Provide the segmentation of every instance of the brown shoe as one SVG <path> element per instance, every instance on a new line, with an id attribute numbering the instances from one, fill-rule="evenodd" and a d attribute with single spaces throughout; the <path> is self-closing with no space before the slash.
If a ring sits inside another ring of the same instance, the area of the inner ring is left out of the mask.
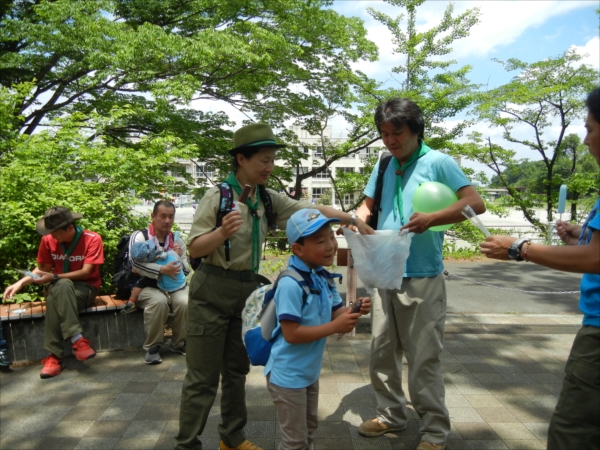
<path id="1" fill-rule="evenodd" d="M 434 444 L 427 441 L 421 441 L 418 446 L 416 450 L 443 450 L 444 446 L 442 445 Z"/>
<path id="2" fill-rule="evenodd" d="M 366 437 L 372 437 L 379 436 L 384 434 L 394 432 L 403 431 L 407 426 L 399 427 L 388 426 L 382 423 L 377 417 L 366 421 L 361 424 L 358 429 L 359 434 Z"/>
<path id="3" fill-rule="evenodd" d="M 225 444 L 221 439 L 219 444 L 220 450 L 263 450 L 263 449 L 251 443 L 250 441 L 246 440 L 237 446 L 235 447 L 230 447 Z"/>

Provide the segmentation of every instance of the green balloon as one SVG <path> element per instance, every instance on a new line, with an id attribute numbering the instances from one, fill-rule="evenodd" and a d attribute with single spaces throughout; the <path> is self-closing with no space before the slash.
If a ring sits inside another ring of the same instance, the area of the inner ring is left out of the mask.
<path id="1" fill-rule="evenodd" d="M 413 212 L 431 213 L 439 211 L 446 208 L 455 203 L 458 199 L 455 193 L 447 186 L 441 183 L 432 181 L 423 183 L 415 190 L 413 201 Z M 452 227 L 453 224 L 448 224 L 431 227 L 430 231 L 444 231 Z"/>

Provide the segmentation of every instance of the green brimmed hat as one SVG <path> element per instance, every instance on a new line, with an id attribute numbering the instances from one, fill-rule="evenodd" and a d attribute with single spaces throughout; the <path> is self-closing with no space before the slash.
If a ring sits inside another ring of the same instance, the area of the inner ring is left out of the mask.
<path id="1" fill-rule="evenodd" d="M 44 217 L 37 222 L 36 229 L 39 234 L 43 236 L 47 235 L 60 228 L 64 228 L 68 225 L 72 224 L 77 220 L 83 217 L 80 213 L 71 212 L 68 207 L 56 206 L 48 209 L 44 215 Z"/>
<path id="2" fill-rule="evenodd" d="M 236 154 L 252 148 L 267 147 L 282 148 L 287 147 L 283 144 L 277 144 L 272 130 L 270 126 L 265 124 L 250 124 L 239 129 L 234 133 L 233 140 L 234 148 L 229 151 L 230 155 L 235 156 Z"/>

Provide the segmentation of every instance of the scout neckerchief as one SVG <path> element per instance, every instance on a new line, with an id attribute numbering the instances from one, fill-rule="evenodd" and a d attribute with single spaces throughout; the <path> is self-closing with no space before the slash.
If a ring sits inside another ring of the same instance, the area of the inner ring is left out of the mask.
<path id="1" fill-rule="evenodd" d="M 249 208 L 251 214 L 253 218 L 252 229 L 252 270 L 256 273 L 258 273 L 260 263 L 261 249 L 261 245 L 260 224 L 257 212 L 260 204 L 260 196 L 258 190 L 258 186 L 256 186 L 256 202 L 253 204 L 249 196 L 245 203 Z M 224 182 L 228 183 L 240 197 L 242 189 L 237 180 L 233 171 Z"/>
<path id="2" fill-rule="evenodd" d="M 404 224 L 403 197 L 402 199 L 402 178 L 407 167 L 414 163 L 417 159 L 426 154 L 431 149 L 422 143 L 419 139 L 419 145 L 412 154 L 405 164 L 401 166 L 399 161 L 395 157 L 394 159 L 396 178 L 394 200 L 394 220 L 400 213 L 401 224 Z"/>
<path id="3" fill-rule="evenodd" d="M 174 246 L 174 238 L 173 233 L 169 231 L 165 237 L 164 245 L 162 247 L 165 252 L 173 248 Z M 157 248 L 161 246 L 156 237 L 155 233 L 154 224 L 150 223 L 148 230 L 148 235 L 150 239 L 154 242 Z"/>
<path id="4" fill-rule="evenodd" d="M 77 245 L 83 231 L 83 227 L 75 226 L 75 230 L 76 232 L 73 240 L 69 248 L 67 249 L 64 243 L 61 242 L 60 245 L 65 256 L 63 263 L 63 269 L 62 273 L 69 273 L 69 257 L 72 253 Z"/>

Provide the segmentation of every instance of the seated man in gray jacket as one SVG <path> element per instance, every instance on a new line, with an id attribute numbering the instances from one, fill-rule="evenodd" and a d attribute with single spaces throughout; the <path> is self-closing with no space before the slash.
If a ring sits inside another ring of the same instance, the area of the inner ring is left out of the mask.
<path id="1" fill-rule="evenodd" d="M 158 364 L 162 362 L 159 351 L 164 342 L 164 327 L 171 309 L 173 313 L 172 328 L 171 351 L 182 355 L 186 355 L 186 344 L 185 323 L 187 319 L 188 295 L 188 288 L 187 283 L 182 289 L 168 293 L 160 289 L 157 283 L 158 276 L 169 276 L 175 278 L 181 270 L 187 276 L 190 270 L 186 252 L 186 246 L 183 239 L 175 237 L 171 230 L 174 224 L 175 206 L 170 202 L 161 200 L 155 204 L 151 217 L 152 221 L 147 231 L 148 240 L 152 240 L 157 247 L 161 247 L 166 251 L 174 251 L 179 257 L 179 261 L 173 261 L 168 264 L 160 265 L 154 262 L 147 262 L 143 263 L 133 260 L 131 261 L 134 271 L 145 279 L 144 287 L 137 300 L 136 306 L 144 311 L 144 327 L 146 339 L 143 347 L 146 351 L 145 360 L 147 364 Z M 141 231 L 135 231 L 131 237 L 129 245 L 129 252 L 131 256 L 131 246 L 136 242 L 142 242 L 146 240 L 145 233 Z"/>

